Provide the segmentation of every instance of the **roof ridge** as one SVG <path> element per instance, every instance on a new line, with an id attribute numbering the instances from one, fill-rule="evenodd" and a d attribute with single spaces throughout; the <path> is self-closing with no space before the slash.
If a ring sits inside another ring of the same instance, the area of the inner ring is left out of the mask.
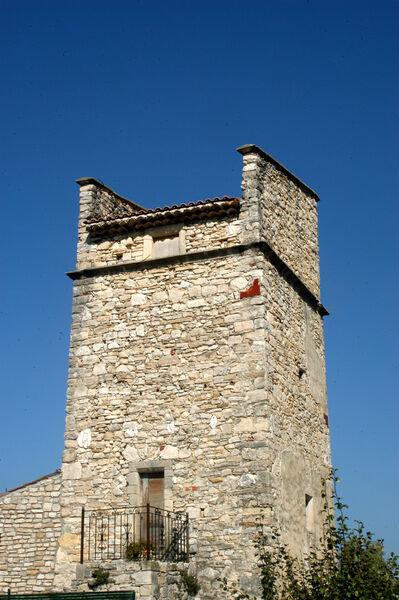
<path id="1" fill-rule="evenodd" d="M 40 477 L 34 480 L 8 490 L 2 493 L 0 493 L 0 498 L 5 496 L 13 492 L 24 488 L 37 483 L 45 479 L 49 478 L 53 476 L 61 473 L 61 469 L 59 468 L 54 472 Z"/>
<path id="2" fill-rule="evenodd" d="M 162 213 L 173 213 L 175 210 L 181 212 L 211 205 L 227 204 L 238 205 L 241 199 L 237 197 L 229 196 L 225 196 L 221 197 L 207 198 L 204 200 L 199 200 L 195 202 L 176 204 L 169 206 L 158 207 L 150 209 L 140 210 L 134 210 L 130 213 L 126 214 L 116 214 L 98 217 L 91 217 L 85 220 L 86 225 L 90 225 L 115 222 L 138 217 L 150 217 Z"/>

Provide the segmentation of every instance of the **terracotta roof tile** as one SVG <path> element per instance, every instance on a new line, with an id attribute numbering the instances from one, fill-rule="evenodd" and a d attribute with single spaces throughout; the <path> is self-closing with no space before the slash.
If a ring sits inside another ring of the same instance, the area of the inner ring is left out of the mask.
<path id="1" fill-rule="evenodd" d="M 119 214 L 107 215 L 100 217 L 95 217 L 86 220 L 87 227 L 89 231 L 97 231 L 107 229 L 114 229 L 119 230 L 127 228 L 140 228 L 151 225 L 151 226 L 173 222 L 191 220 L 201 217 L 221 216 L 238 212 L 240 205 L 240 199 L 235 197 L 229 197 L 225 196 L 221 198 L 208 199 L 177 205 L 159 207 L 152 209 L 134 210 L 129 214 Z"/>

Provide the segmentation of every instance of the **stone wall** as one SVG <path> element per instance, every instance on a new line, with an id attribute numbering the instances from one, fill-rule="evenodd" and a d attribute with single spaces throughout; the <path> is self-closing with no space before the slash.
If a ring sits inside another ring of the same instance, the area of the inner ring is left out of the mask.
<path id="1" fill-rule="evenodd" d="M 109 573 L 109 583 L 97 587 L 96 591 L 102 592 L 107 591 L 129 591 L 134 590 L 136 594 L 136 600 L 190 600 L 182 582 L 181 573 L 194 573 L 192 566 L 185 563 L 170 564 L 153 561 L 128 562 L 127 561 L 113 561 L 97 562 L 91 561 L 77 567 L 76 572 L 76 577 L 72 582 L 69 588 L 69 592 L 83 592 L 90 591 L 90 585 L 94 582 L 93 573 L 99 568 Z"/>
<path id="2" fill-rule="evenodd" d="M 149 229 L 113 235 L 111 239 L 105 239 L 100 235 L 90 235 L 85 246 L 84 263 L 80 260 L 78 266 L 82 268 L 99 267 L 103 266 L 127 263 L 134 261 L 140 261 L 153 258 L 145 246 L 145 236 L 150 236 L 161 228 L 147 228 Z M 197 252 L 212 248 L 224 248 L 229 247 L 239 242 L 240 224 L 238 219 L 234 217 L 223 221 L 211 219 L 201 222 L 180 225 L 177 230 L 183 232 L 185 245 L 184 253 Z"/>
<path id="3" fill-rule="evenodd" d="M 5 493 L 0 496 L 0 593 L 6 593 L 9 588 L 14 593 L 44 592 L 52 590 L 57 543 L 61 527 L 60 504 L 60 486 L 61 474 L 57 472 L 25 486 Z"/>
<path id="4" fill-rule="evenodd" d="M 238 150 L 244 154 L 243 187 L 243 196 L 247 198 L 256 199 L 261 215 L 259 219 L 259 239 L 264 239 L 278 255 L 308 287 L 311 292 L 319 299 L 320 294 L 318 232 L 317 195 L 310 189 L 270 156 L 255 146 L 245 146 Z"/>
<path id="5" fill-rule="evenodd" d="M 60 589 L 69 589 L 79 552 L 80 506 L 92 509 L 137 504 L 133 491 L 132 465 L 155 463 L 171 470 L 172 485 L 166 508 L 190 513 L 191 523 L 191 548 L 202 587 L 201 598 L 213 600 L 216 579 L 226 573 L 245 582 L 249 590 L 256 586 L 253 540 L 257 530 L 256 518 L 262 517 L 267 527 L 280 526 L 285 538 L 299 554 L 316 541 L 320 533 L 317 504 L 321 476 L 326 475 L 330 467 L 328 430 L 323 416 L 326 408 L 322 320 L 316 306 L 310 304 L 256 245 L 219 256 L 206 254 L 215 248 L 214 230 L 227 231 L 232 222 L 224 218 L 208 227 L 193 225 L 185 232 L 204 252 L 200 257 L 171 257 L 170 262 L 139 262 L 132 271 L 125 268 L 121 256 L 121 269 L 76 273 L 74 289 L 62 497 L 65 531 L 75 538 L 75 545 L 60 546 L 56 582 Z M 256 242 L 261 210 L 257 199 L 254 205 L 244 203 L 233 230 L 238 243 Z M 315 499 L 313 528 L 307 526 L 305 497 Z M 103 237 L 101 262 L 108 262 L 104 255 L 115 241 L 111 233 Z M 78 263 L 87 258 L 87 249 L 82 245 Z M 116 243 L 124 244 L 120 234 Z M 84 199 L 88 190 L 81 190 Z"/>
<path id="6" fill-rule="evenodd" d="M 190 514 L 190 566 L 202 585 L 199 600 L 224 599 L 217 582 L 221 576 L 240 581 L 249 594 L 256 595 L 258 583 L 254 541 L 260 519 L 267 531 L 277 526 L 293 551 L 300 556 L 316 544 L 321 534 L 319 492 L 322 478 L 330 472 L 330 456 L 325 377 L 322 315 L 326 313 L 319 300 L 316 194 L 260 149 L 250 145 L 239 150 L 244 154 L 243 197 L 231 212 L 214 207 L 207 217 L 207 207 L 189 215 L 180 214 L 176 224 L 168 212 L 167 225 L 146 228 L 119 230 L 88 226 L 88 218 L 131 214 L 133 204 L 92 178 L 77 181 L 81 187 L 77 271 L 72 273 L 74 286 L 62 482 L 57 474 L 1 498 L 7 532 L 0 542 L 8 552 L 12 535 L 19 541 L 7 554 L 0 575 L 6 574 L 16 591 L 74 591 L 86 589 L 93 566 L 109 567 L 114 581 L 109 590 L 137 586 L 139 600 L 174 599 L 179 597 L 176 567 L 167 563 L 147 564 L 114 561 L 96 565 L 87 563 L 79 566 L 81 511 L 136 506 L 139 502 L 140 470 L 164 470 L 165 508 Z M 158 255 L 153 251 L 159 234 L 171 237 Z M 54 579 L 55 539 L 59 537 Z"/>

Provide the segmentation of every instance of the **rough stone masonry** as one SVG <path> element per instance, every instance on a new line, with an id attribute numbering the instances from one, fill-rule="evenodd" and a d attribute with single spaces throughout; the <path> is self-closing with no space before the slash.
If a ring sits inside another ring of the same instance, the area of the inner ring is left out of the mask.
<path id="1" fill-rule="evenodd" d="M 138 506 L 143 501 L 146 477 L 160 476 L 163 509 L 190 514 L 190 569 L 201 585 L 199 600 L 223 599 L 217 580 L 222 576 L 241 581 L 245 589 L 257 592 L 257 570 L 253 544 L 259 518 L 266 528 L 277 527 L 296 554 L 304 554 L 321 537 L 319 482 L 331 469 L 322 317 L 328 314 L 320 300 L 316 194 L 272 157 L 253 144 L 238 148 L 244 161 L 241 199 L 227 197 L 148 210 L 123 198 L 93 178 L 80 179 L 79 237 L 76 270 L 68 273 L 74 283 L 65 437 L 58 516 L 60 531 L 53 582 L 37 568 L 44 587 L 57 591 L 86 590 L 92 566 L 104 564 L 81 560 L 81 509 L 103 511 Z M 146 561 L 132 565 L 123 560 L 106 562 L 114 581 L 107 589 L 136 589 L 138 599 L 177 598 L 175 579 L 167 574 L 176 571 L 176 565 Z M 54 549 L 49 545 L 44 563 L 54 558 Z M 26 580 L 24 592 L 37 589 Z M 10 496 L 0 498 L 2 511 Z M 13 549 L 14 563 L 21 559 Z"/>

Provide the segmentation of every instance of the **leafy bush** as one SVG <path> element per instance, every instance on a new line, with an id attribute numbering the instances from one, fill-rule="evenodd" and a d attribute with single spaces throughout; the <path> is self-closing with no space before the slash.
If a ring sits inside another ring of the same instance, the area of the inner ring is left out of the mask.
<path id="1" fill-rule="evenodd" d="M 339 481 L 334 470 L 331 475 L 332 487 L 332 497 L 328 499 L 324 480 L 322 495 L 324 502 L 323 512 L 324 518 L 324 535 L 320 540 L 319 548 L 311 552 L 303 562 L 293 557 L 287 547 L 281 542 L 279 533 L 275 532 L 270 536 L 264 535 L 262 531 L 256 536 L 255 543 L 260 573 L 261 600 L 399 600 L 399 557 L 391 553 L 389 558 L 384 557 L 383 540 L 373 540 L 373 535 L 365 529 L 363 523 L 356 521 L 356 527 L 348 527 L 348 519 L 344 512 L 347 507 L 337 495 L 335 484 Z M 222 586 L 233 600 L 256 600 L 225 579 Z"/>
<path id="2" fill-rule="evenodd" d="M 104 570 L 103 568 L 99 567 L 92 572 L 93 582 L 88 584 L 89 589 L 96 589 L 98 586 L 106 584 L 111 583 L 114 581 L 110 579 L 109 578 L 110 574 L 109 571 Z"/>
<path id="3" fill-rule="evenodd" d="M 196 596 L 200 589 L 199 583 L 197 579 L 194 575 L 190 575 L 187 571 L 180 571 L 181 580 L 186 592 L 188 593 L 188 595 L 193 597 Z"/>
<path id="4" fill-rule="evenodd" d="M 128 543 L 126 549 L 126 560 L 133 561 L 147 558 L 147 543 L 145 539 L 140 539 L 139 541 L 133 542 Z M 155 552 L 155 546 L 153 542 L 150 542 L 150 552 Z"/>

